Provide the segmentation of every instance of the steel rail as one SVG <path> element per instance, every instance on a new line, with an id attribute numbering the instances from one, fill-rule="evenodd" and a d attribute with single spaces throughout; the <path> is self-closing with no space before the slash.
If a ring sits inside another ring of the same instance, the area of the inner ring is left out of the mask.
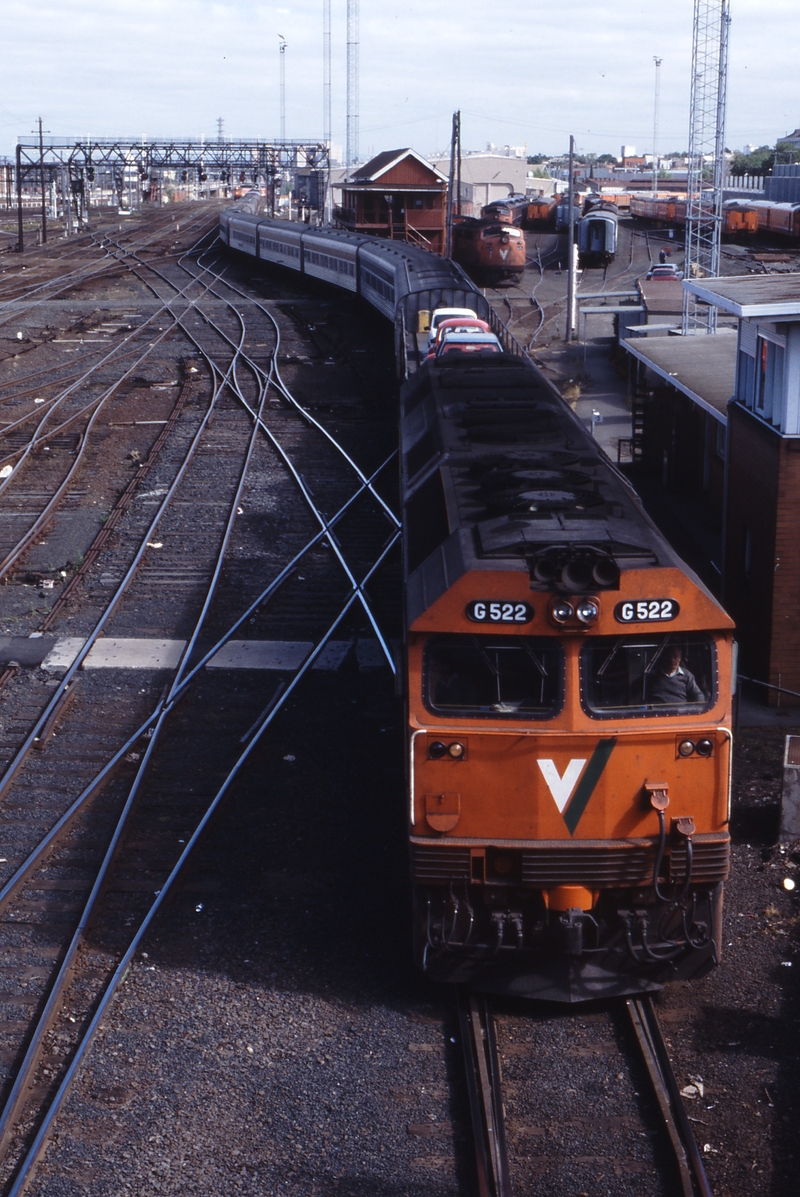
<path id="1" fill-rule="evenodd" d="M 362 482 L 366 481 L 365 476 L 343 447 L 314 416 L 297 401 L 281 377 L 276 359 L 277 353 L 273 359 L 273 369 L 277 382 L 277 388 L 287 401 L 332 444 L 336 451 L 340 453 Z M 221 284 L 236 294 L 245 299 L 260 311 L 272 325 L 280 344 L 280 329 L 274 317 L 259 300 L 255 299 L 224 277 L 224 272 L 214 274 Z M 400 527 L 400 521 L 382 497 L 370 488 L 371 493 L 395 527 Z M 188 268 L 183 263 L 195 250 L 193 248 L 185 252 L 178 261 L 178 265 L 189 274 Z M 252 369 L 263 375 L 263 371 L 254 360 L 244 355 L 243 360 L 247 361 Z M 149 263 L 140 263 L 157 273 L 174 287 L 175 285 Z M 214 249 L 214 244 L 196 257 L 200 267 L 200 258 Z M 211 286 L 210 291 L 230 306 L 230 301 L 225 299 Z M 209 316 L 203 316 L 224 337 L 224 332 L 216 326 Z"/>
<path id="2" fill-rule="evenodd" d="M 9 1192 L 9 1197 L 20 1197 L 32 1177 L 35 1166 L 46 1145 L 49 1133 L 120 983 L 124 978 L 141 943 L 209 822 L 265 732 L 322 651 L 356 599 L 356 593 L 352 593 L 334 620 L 263 721 L 255 730 L 204 813 L 116 967 L 90 1020 L 82 1035 L 56 1092 L 38 1128 L 33 1142 L 21 1163 Z M 365 586 L 386 558 L 400 536 L 396 530 L 361 582 L 357 584 L 358 590 Z"/>
<path id="3" fill-rule="evenodd" d="M 130 750 L 147 734 L 159 715 L 161 708 L 160 704 L 112 756 L 50 829 L 8 880 L 0 889 L 0 914 L 5 909 L 25 881 L 56 844 L 59 836 L 105 783 Z M 296 554 L 241 615 L 188 672 L 163 709 L 169 712 L 182 700 L 201 671 L 259 608 L 269 601 L 282 585 L 294 572 L 307 553 L 325 539 L 326 533 L 322 529 Z M 334 527 L 367 488 L 362 485 L 329 521 L 329 528 Z M 379 466 L 371 477 L 376 478 L 396 457 L 396 450 Z"/>
<path id="4" fill-rule="evenodd" d="M 122 598 L 146 551 L 147 546 L 167 509 L 194 455 L 210 419 L 215 410 L 217 401 L 231 371 L 229 366 L 221 384 L 215 386 L 207 409 L 191 441 L 185 456 L 174 478 L 150 524 L 144 538 L 119 586 L 76 657 L 65 673 L 46 708 L 7 767 L 0 781 L 0 799 L 5 794 L 18 770 L 64 690 L 80 668 L 83 662 Z"/>
<path id="5" fill-rule="evenodd" d="M 626 1009 L 638 1043 L 672 1147 L 680 1179 L 682 1197 L 713 1197 L 701 1156 L 684 1106 L 651 998 L 646 995 L 642 997 L 626 999 Z"/>
<path id="6" fill-rule="evenodd" d="M 255 424 L 251 431 L 246 452 L 230 507 L 223 538 L 217 550 L 214 569 L 193 632 L 183 650 L 166 697 L 159 703 L 158 716 L 94 881 L 75 930 L 52 983 L 45 1005 L 26 1046 L 26 1050 L 0 1117 L 0 1153 L 5 1148 L 27 1098 L 31 1081 L 40 1060 L 45 1036 L 50 1030 L 63 995 L 74 974 L 78 952 L 103 894 L 108 876 L 116 858 L 167 718 L 163 703 L 172 698 L 183 677 L 189 658 L 203 626 L 217 586 L 258 435 L 258 429 Z M 268 393 L 264 390 L 261 399 L 262 407 Z"/>
<path id="7" fill-rule="evenodd" d="M 34 538 L 47 523 L 63 497 L 72 479 L 82 466 L 91 431 L 105 404 L 125 380 L 179 325 L 175 313 L 167 312 L 173 322 L 172 326 L 161 333 L 112 385 L 77 412 L 43 436 L 34 436 L 25 448 L 12 458 L 22 454 L 17 467 L 0 485 L 0 496 L 10 482 L 19 480 L 18 469 L 33 448 L 58 434 L 88 411 L 94 409 L 86 427 L 80 435 L 79 449 L 71 466 L 40 514 L 13 547 L 0 562 L 0 579 L 6 575 L 18 562 Z M 170 302 L 186 297 L 182 293 Z M 37 428 L 38 434 L 44 421 Z M 187 300 L 190 304 L 197 301 Z"/>
<path id="8" fill-rule="evenodd" d="M 511 1197 L 512 1192 L 506 1138 L 500 1069 L 492 1011 L 487 996 L 470 991 L 467 986 L 459 985 L 457 989 L 457 1004 L 475 1152 L 478 1197 Z"/>
<path id="9" fill-rule="evenodd" d="M 53 401 L 49 404 L 29 442 L 21 449 L 0 459 L 0 466 L 16 460 L 18 467 L 35 447 L 45 442 L 48 437 L 39 434 L 57 408 L 82 386 L 90 376 L 115 357 L 123 346 L 140 337 L 141 332 L 153 321 L 167 316 L 174 321 L 173 328 L 165 331 L 167 336 L 179 324 L 175 313 L 170 311 L 171 304 L 183 299 L 192 306 L 198 299 L 192 300 L 185 295 L 190 283 L 184 289 L 177 289 L 179 293 L 167 302 L 162 302 L 162 307 L 154 312 L 141 324 L 88 370 L 86 371 Z M 92 406 L 99 401 L 99 397 L 93 400 L 71 418 L 50 431 L 49 436 L 56 435 Z M 0 483 L 0 495 L 16 476 L 16 468 L 11 475 Z M 149 352 L 164 337 L 160 337 L 150 348 Z"/>
<path id="10" fill-rule="evenodd" d="M 262 417 L 254 412 L 240 388 L 236 396 L 253 418 L 257 422 L 295 480 L 309 508 L 323 531 L 327 531 L 327 522 L 317 506 L 301 475 L 280 443 Z M 397 666 L 390 648 L 383 635 L 365 594 L 358 594 L 361 605 L 380 645 L 392 673 L 396 674 Z M 351 584 L 356 581 L 335 538 L 329 537 L 330 546 Z M 272 360 L 275 364 L 280 344 L 280 330 L 276 320 L 256 301 L 252 300 L 236 288 L 230 288 L 236 290 L 268 317 L 275 331 L 277 346 Z M 353 467 L 362 483 L 367 483 L 366 477 L 334 439 L 310 416 L 311 422 L 322 431 Z M 273 376 L 272 370 L 267 374 L 244 352 L 241 359 L 268 385 Z M 196 310 L 224 339 L 229 340 L 226 333 L 206 314 L 198 304 Z M 377 494 L 372 486 L 368 484 L 370 492 L 378 499 L 385 512 L 389 513 L 396 528 L 400 521 Z M 181 326 L 185 334 L 192 340 L 192 334 L 182 321 Z M 224 300 L 240 319 L 241 315 L 229 301 Z M 141 263 L 163 278 L 149 263 Z M 281 383 L 281 394 L 288 394 L 285 387 Z M 280 379 L 277 369 L 273 364 L 276 376 Z M 295 402 L 300 411 L 305 411 Z M 175 286 L 169 279 L 164 280 Z"/>
<path id="11" fill-rule="evenodd" d="M 113 268 L 104 262 L 100 267 L 94 265 L 77 269 L 65 275 L 60 275 L 37 284 L 32 288 L 10 299 L 0 299 L 0 317 L 3 309 L 25 302 L 38 291 L 57 285 L 56 295 L 80 283 L 109 272 Z M 142 238 L 138 244 L 139 249 L 143 249 L 159 239 L 169 226 L 165 224 L 158 229 Z M 47 297 L 38 299 L 27 307 L 24 312 L 11 312 L 6 319 L 0 318 L 0 327 L 14 317 L 25 314 L 42 302 L 47 302 Z M 198 214 L 193 218 L 188 218 L 187 222 L 190 226 L 206 219 L 205 214 Z M 106 248 L 90 234 L 92 240 L 97 248 L 102 250 L 106 258 L 111 257 Z M 203 236 L 215 230 L 216 225 Z"/>
<path id="12" fill-rule="evenodd" d="M 362 482 L 366 481 L 365 476 L 343 447 L 321 423 L 296 400 L 283 380 L 276 359 L 274 368 L 281 393 L 301 414 L 304 418 L 321 432 L 344 458 Z M 225 278 L 223 273 L 215 275 L 221 283 L 252 303 L 262 312 L 273 325 L 276 331 L 276 335 L 280 338 L 280 330 L 274 317 L 259 300 L 250 297 L 238 287 Z M 382 508 L 390 521 L 396 527 L 400 528 L 400 520 L 380 495 L 371 490 L 373 496 Z M 200 257 L 214 249 L 213 245 L 202 255 L 198 255 L 198 266 L 200 266 Z M 188 257 L 192 251 L 188 251 L 184 258 Z"/>

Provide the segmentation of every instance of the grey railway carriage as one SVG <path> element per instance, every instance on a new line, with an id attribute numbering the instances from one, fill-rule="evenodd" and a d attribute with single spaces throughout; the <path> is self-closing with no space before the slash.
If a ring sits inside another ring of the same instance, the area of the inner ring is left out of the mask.
<path id="1" fill-rule="evenodd" d="M 248 212 L 244 204 L 222 213 L 219 228 L 221 239 L 232 249 L 321 280 L 360 295 L 393 322 L 399 304 L 409 294 L 431 292 L 431 307 L 443 305 L 469 307 L 488 320 L 488 304 L 457 264 L 402 242 L 364 237 L 340 230 L 312 228 L 301 224 L 259 216 Z"/>
<path id="2" fill-rule="evenodd" d="M 606 264 L 613 260 L 617 249 L 618 227 L 618 216 L 616 211 L 604 206 L 594 208 L 581 217 L 577 224 L 576 237 L 581 265 L 589 265 Z"/>

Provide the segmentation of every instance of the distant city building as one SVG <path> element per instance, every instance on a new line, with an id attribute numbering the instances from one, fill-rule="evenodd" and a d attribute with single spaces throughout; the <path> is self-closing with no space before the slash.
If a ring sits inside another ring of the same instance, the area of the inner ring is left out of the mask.
<path id="1" fill-rule="evenodd" d="M 479 215 L 482 207 L 497 200 L 505 199 L 511 194 L 548 195 L 553 193 L 554 180 L 534 177 L 525 157 L 506 155 L 499 152 L 482 152 L 463 155 L 461 161 L 461 198 L 463 215 Z M 449 177 L 450 159 L 448 154 L 435 158 L 432 165 L 445 176 Z"/>
<path id="2" fill-rule="evenodd" d="M 515 146 L 507 145 L 499 147 L 491 143 L 487 143 L 486 148 L 486 153 L 498 156 L 517 158 L 527 158 L 527 145 Z"/>

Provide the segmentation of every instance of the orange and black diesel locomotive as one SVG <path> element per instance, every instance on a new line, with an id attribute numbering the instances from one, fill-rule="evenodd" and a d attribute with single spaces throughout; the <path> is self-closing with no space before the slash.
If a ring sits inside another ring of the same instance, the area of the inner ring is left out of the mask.
<path id="1" fill-rule="evenodd" d="M 719 958 L 723 884 L 728 871 L 733 625 L 719 604 L 669 547 L 646 516 L 635 494 L 558 394 L 516 347 L 489 304 L 457 264 L 412 246 L 262 217 L 241 205 L 220 214 L 220 238 L 230 249 L 357 293 L 395 323 L 401 395 L 401 474 L 404 527 L 408 807 L 416 959 L 434 980 L 469 981 L 481 989 L 568 1001 L 648 990 L 672 979 L 702 975 Z M 437 307 L 468 309 L 492 324 L 507 352 L 487 359 L 453 354 L 425 363 L 430 312 Z"/>
<path id="2" fill-rule="evenodd" d="M 522 228 L 488 219 L 467 218 L 457 218 L 452 227 L 452 259 L 460 264 L 471 278 L 480 285 L 491 284 L 507 279 L 516 280 L 520 278 L 526 266 L 526 240 Z"/>
<path id="3" fill-rule="evenodd" d="M 729 789 L 731 756 L 732 622 L 703 584 L 681 562 L 646 516 L 637 498 L 565 403 L 525 360 L 506 355 L 483 362 L 448 357 L 423 366 L 403 387 L 401 435 L 407 617 L 408 807 L 416 962 L 435 981 L 469 982 L 480 990 L 570 1001 L 644 991 L 671 979 L 703 975 L 719 957 L 722 889 L 729 865 Z"/>

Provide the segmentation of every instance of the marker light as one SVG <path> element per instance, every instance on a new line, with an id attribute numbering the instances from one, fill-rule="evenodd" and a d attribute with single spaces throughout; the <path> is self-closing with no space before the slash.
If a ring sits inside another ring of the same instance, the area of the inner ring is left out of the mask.
<path id="1" fill-rule="evenodd" d="M 594 622 L 597 618 L 599 614 L 599 606 L 597 602 L 591 599 L 581 601 L 575 610 L 578 618 L 582 623 L 587 624 Z"/>
<path id="2" fill-rule="evenodd" d="M 706 738 L 698 741 L 696 745 L 696 750 L 699 755 L 705 757 L 711 756 L 713 752 L 713 741 Z"/>
<path id="3" fill-rule="evenodd" d="M 564 624 L 568 622 L 573 616 L 573 608 L 570 603 L 563 601 L 555 601 L 551 607 L 551 613 L 552 617 L 557 623 Z"/>
<path id="4" fill-rule="evenodd" d="M 678 746 L 678 754 L 682 757 L 688 757 L 692 755 L 695 750 L 695 745 L 693 741 L 687 739 L 680 742 Z"/>
<path id="5" fill-rule="evenodd" d="M 463 744 L 459 742 L 452 742 L 447 749 L 448 754 L 452 759 L 457 760 L 462 759 L 465 753 L 465 748 Z"/>
<path id="6" fill-rule="evenodd" d="M 429 743 L 428 750 L 429 759 L 440 760 L 447 752 L 447 747 L 443 742 L 437 741 Z"/>

